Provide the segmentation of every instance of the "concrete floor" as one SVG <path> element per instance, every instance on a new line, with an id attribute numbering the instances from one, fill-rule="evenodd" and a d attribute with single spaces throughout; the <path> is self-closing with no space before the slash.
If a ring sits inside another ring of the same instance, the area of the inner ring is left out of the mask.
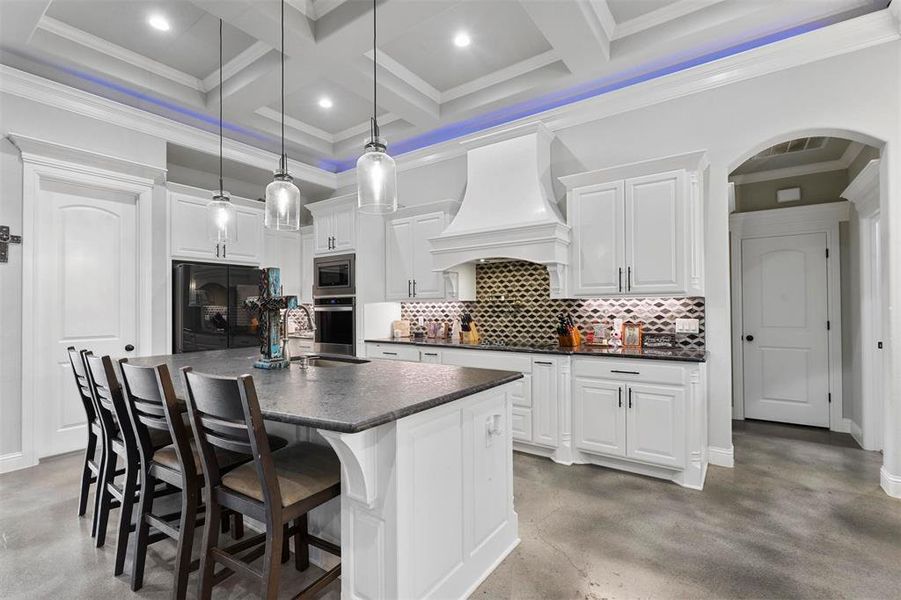
<path id="1" fill-rule="evenodd" d="M 710 468 L 704 492 L 681 489 L 673 484 L 590 466 L 561 467 L 545 459 L 519 454 L 515 458 L 515 490 L 522 542 L 472 596 L 477 599 L 726 598 L 901 598 L 901 502 L 885 496 L 877 484 L 881 455 L 859 450 L 849 436 L 811 429 L 747 422 L 735 424 L 736 469 Z M 67 456 L 42 462 L 37 468 L 0 476 L 0 598 L 123 598 L 132 596 L 126 578 L 112 578 L 113 544 L 95 550 L 88 533 L 90 520 L 74 517 L 79 456 Z M 163 541 L 148 554 L 146 584 L 139 598 L 169 597 L 173 546 Z M 255 588 L 233 576 L 216 597 L 255 598 Z M 286 598 L 318 573 L 315 567 L 303 576 L 286 568 L 283 579 Z M 339 598 L 340 588 L 336 582 L 323 597 Z"/>

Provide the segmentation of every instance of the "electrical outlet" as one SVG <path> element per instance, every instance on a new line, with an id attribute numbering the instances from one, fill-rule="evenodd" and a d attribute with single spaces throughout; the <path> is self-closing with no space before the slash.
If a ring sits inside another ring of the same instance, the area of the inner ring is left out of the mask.
<path id="1" fill-rule="evenodd" d="M 680 318 L 675 320 L 675 332 L 678 334 L 699 334 L 699 319 Z"/>

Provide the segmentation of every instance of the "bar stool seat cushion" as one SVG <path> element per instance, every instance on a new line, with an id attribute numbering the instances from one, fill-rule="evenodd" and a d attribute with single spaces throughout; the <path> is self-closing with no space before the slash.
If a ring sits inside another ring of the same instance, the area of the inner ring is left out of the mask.
<path id="1" fill-rule="evenodd" d="M 306 442 L 293 445 L 272 454 L 274 465 L 284 507 L 298 503 L 340 483 L 340 463 L 338 458 L 330 448 L 311 443 Z M 264 498 L 260 480 L 255 465 L 251 462 L 238 467 L 222 477 L 222 486 L 263 503 Z"/>
<path id="2" fill-rule="evenodd" d="M 154 462 L 176 471 L 181 471 L 174 443 L 158 449 L 153 456 Z M 250 460 L 250 456 L 221 449 L 216 449 L 215 451 L 220 469 L 226 470 L 234 466 Z M 196 472 L 203 473 L 201 455 L 193 439 L 190 444 L 193 456 Z M 279 449 L 287 446 L 287 441 L 283 438 L 269 435 L 269 441 L 271 449 Z"/>

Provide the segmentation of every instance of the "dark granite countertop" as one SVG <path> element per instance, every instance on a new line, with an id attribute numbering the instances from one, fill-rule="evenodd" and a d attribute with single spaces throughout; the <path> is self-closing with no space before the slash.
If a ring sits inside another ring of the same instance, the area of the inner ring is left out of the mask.
<path id="1" fill-rule="evenodd" d="M 516 372 L 381 360 L 339 367 L 309 367 L 304 370 L 294 363 L 290 368 L 274 370 L 255 369 L 252 365 L 259 355 L 252 348 L 235 349 L 146 357 L 130 358 L 129 363 L 144 366 L 167 364 L 173 379 L 176 395 L 183 401 L 185 397 L 184 380 L 179 368 L 190 365 L 197 372 L 222 376 L 252 375 L 263 415 L 266 419 L 339 432 L 354 433 L 402 418 L 521 378 L 523 374 Z"/>
<path id="2" fill-rule="evenodd" d="M 617 349 L 605 347 L 591 346 L 581 346 L 574 348 L 566 348 L 551 344 L 534 343 L 488 344 L 473 344 L 455 343 L 445 339 L 431 339 L 415 340 L 408 338 L 397 339 L 392 338 L 368 339 L 365 342 L 413 345 L 417 346 L 470 349 L 494 351 L 581 356 L 592 356 L 647 359 L 692 362 L 706 362 L 706 350 L 683 348 L 666 349 L 621 347 Z"/>

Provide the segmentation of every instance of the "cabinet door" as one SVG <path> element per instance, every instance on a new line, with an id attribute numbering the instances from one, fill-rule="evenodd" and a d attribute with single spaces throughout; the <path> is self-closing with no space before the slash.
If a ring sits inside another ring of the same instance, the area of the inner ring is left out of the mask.
<path id="1" fill-rule="evenodd" d="M 301 235 L 297 232 L 277 231 L 265 230 L 264 235 L 264 253 L 262 267 L 280 267 L 282 285 L 284 294 L 295 295 L 300 299 L 301 291 Z"/>
<path id="2" fill-rule="evenodd" d="M 237 239 L 226 244 L 223 253 L 223 258 L 229 262 L 242 262 L 258 264 L 263 260 L 264 245 L 263 238 L 263 211 L 236 205 L 236 229 Z"/>
<path id="3" fill-rule="evenodd" d="M 556 447 L 558 443 L 558 364 L 555 359 L 533 359 L 532 366 L 531 391 L 533 418 L 533 443 Z"/>
<path id="4" fill-rule="evenodd" d="M 386 223 L 386 262 L 385 266 L 386 280 L 386 300 L 406 300 L 412 296 L 412 253 L 413 221 L 409 218 L 391 220 Z"/>
<path id="5" fill-rule="evenodd" d="M 333 252 L 331 239 L 334 234 L 334 214 L 328 213 L 315 216 L 313 225 L 314 231 L 314 248 L 315 254 L 327 254 Z"/>
<path id="6" fill-rule="evenodd" d="M 355 249 L 356 233 L 356 214 L 355 207 L 350 207 L 345 209 L 337 210 L 333 216 L 333 251 L 341 253 L 346 252 L 351 252 Z"/>
<path id="7" fill-rule="evenodd" d="M 685 438 L 686 434 L 685 411 L 685 391 L 682 387 L 648 384 L 629 384 L 627 402 L 628 406 L 627 457 L 668 467 L 685 467 Z"/>
<path id="8" fill-rule="evenodd" d="M 626 414 L 625 403 L 626 385 L 620 382 L 585 378 L 575 378 L 573 382 L 574 440 L 575 447 L 587 452 L 622 457 L 626 455 Z"/>
<path id="9" fill-rule="evenodd" d="M 207 220 L 206 207 L 209 201 L 208 199 L 172 193 L 170 199 L 171 255 L 177 258 L 190 258 L 208 260 L 217 260 L 216 243 L 209 240 L 207 236 Z"/>
<path id="10" fill-rule="evenodd" d="M 441 213 L 433 213 L 413 218 L 412 258 L 413 262 L 414 298 L 421 299 L 441 299 L 445 297 L 445 290 L 443 273 L 433 271 L 433 264 L 430 239 L 436 237 L 445 229 L 445 215 Z"/>
<path id="11" fill-rule="evenodd" d="M 301 265 L 300 302 L 312 305 L 313 268 L 314 240 L 313 232 L 301 234 Z"/>
<path id="12" fill-rule="evenodd" d="M 532 442 L 532 432 L 533 428 L 532 421 L 532 410 L 530 409 L 517 406 L 513 406 L 512 411 L 512 417 L 511 426 L 513 439 L 517 441 L 528 442 Z"/>
<path id="13" fill-rule="evenodd" d="M 624 182 L 617 181 L 573 190 L 569 206 L 573 237 L 572 257 L 573 261 L 573 293 L 577 295 L 608 295 L 625 291 L 625 270 Z"/>
<path id="14" fill-rule="evenodd" d="M 685 255 L 685 172 L 681 170 L 626 180 L 625 184 L 626 262 L 627 268 L 626 291 L 633 294 L 646 293 L 685 293 L 684 267 Z"/>

